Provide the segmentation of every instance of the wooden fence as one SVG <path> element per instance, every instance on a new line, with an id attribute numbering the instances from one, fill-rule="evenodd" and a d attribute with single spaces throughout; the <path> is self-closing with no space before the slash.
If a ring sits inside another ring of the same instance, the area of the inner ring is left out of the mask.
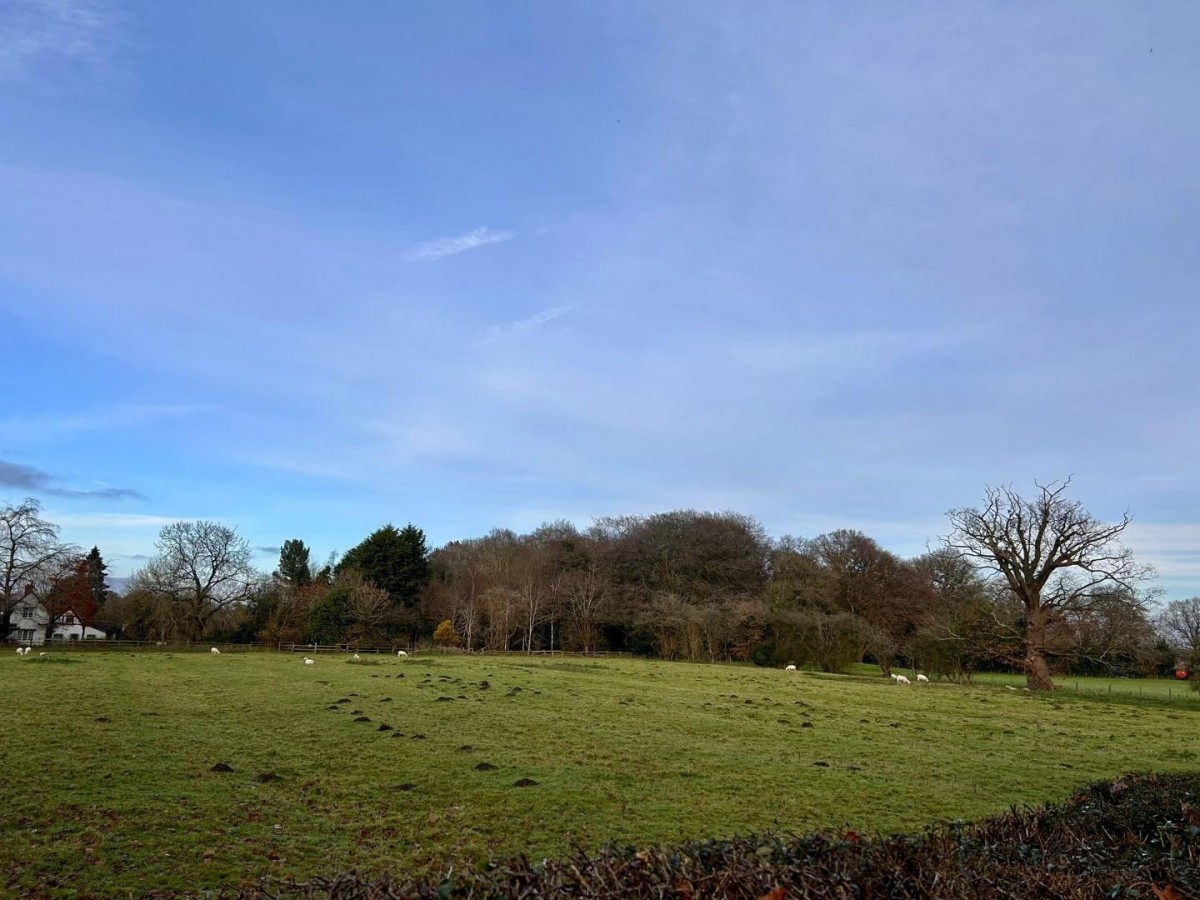
<path id="1" fill-rule="evenodd" d="M 333 645 L 265 642 L 242 643 L 187 641 L 107 640 L 56 641 L 36 646 L 39 652 L 147 652 L 206 653 L 215 647 L 222 653 L 267 652 L 322 654 L 346 653 L 395 655 L 399 650 L 410 654 L 421 653 L 458 654 L 466 656 L 487 655 L 589 657 L 628 657 L 632 654 L 606 651 L 583 652 L 579 651 L 547 650 L 467 651 L 461 648 L 444 648 L 425 646 L 417 648 L 408 645 L 366 646 L 351 644 L 337 644 Z"/>

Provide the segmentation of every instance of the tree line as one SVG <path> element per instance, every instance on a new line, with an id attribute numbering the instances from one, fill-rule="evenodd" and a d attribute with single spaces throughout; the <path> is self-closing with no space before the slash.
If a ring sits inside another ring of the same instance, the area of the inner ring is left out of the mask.
<path id="1" fill-rule="evenodd" d="M 1051 688 L 1053 674 L 1166 675 L 1180 665 L 1200 669 L 1200 596 L 1154 609 L 1153 573 L 1118 542 L 1130 519 L 1103 524 L 1065 494 L 1067 482 L 1042 486 L 1027 500 L 1008 488 L 988 489 L 982 506 L 949 511 L 950 533 L 940 546 L 912 559 L 901 558 L 861 531 L 840 529 L 810 538 L 771 538 L 754 518 L 733 512 L 679 510 L 644 516 L 603 517 L 584 530 L 566 521 L 548 523 L 524 535 L 504 528 L 429 550 L 421 528 L 384 525 L 342 556 L 316 562 L 301 538 L 284 541 L 274 573 L 255 571 L 248 542 L 233 529 L 213 522 L 178 522 L 161 530 L 153 558 L 133 575 L 125 595 L 89 595 L 127 638 L 409 645 L 434 640 L 473 651 L 528 650 L 622 651 L 673 659 L 792 664 L 836 672 L 863 660 L 963 679 L 983 670 L 1022 670 L 1033 688 Z M 3 509 L 10 537 L 0 535 L 2 607 L 8 612 L 23 589 L 74 602 L 65 560 L 79 558 L 54 552 L 56 528 L 40 519 L 35 501 Z M 15 538 L 11 522 L 21 522 L 32 540 Z"/>

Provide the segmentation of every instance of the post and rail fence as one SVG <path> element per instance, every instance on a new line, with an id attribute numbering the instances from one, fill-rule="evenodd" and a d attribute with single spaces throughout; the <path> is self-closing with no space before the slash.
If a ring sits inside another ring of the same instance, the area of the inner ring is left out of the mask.
<path id="1" fill-rule="evenodd" d="M 380 645 L 363 645 L 351 643 L 326 644 L 289 642 L 256 642 L 238 643 L 214 641 L 171 641 L 104 639 L 89 640 L 54 641 L 35 645 L 40 652 L 115 652 L 119 651 L 160 652 L 209 652 L 215 647 L 223 653 L 239 653 L 252 651 L 269 652 L 326 654 L 339 653 L 378 654 L 395 656 L 398 651 L 471 655 L 557 656 L 570 657 L 630 657 L 630 653 L 609 651 L 519 650 L 482 650 L 468 651 L 462 648 L 445 648 L 427 645 L 415 646 L 404 644 Z"/>

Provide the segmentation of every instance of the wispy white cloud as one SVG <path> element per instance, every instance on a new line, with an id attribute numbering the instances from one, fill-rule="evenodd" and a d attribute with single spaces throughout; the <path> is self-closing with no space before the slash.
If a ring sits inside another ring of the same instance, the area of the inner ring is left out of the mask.
<path id="1" fill-rule="evenodd" d="M 491 326 L 477 345 L 483 345 L 490 344 L 508 337 L 540 326 L 560 317 L 575 308 L 580 304 L 570 304 L 568 305 L 549 308 L 529 317 L 504 324 Z"/>
<path id="2" fill-rule="evenodd" d="M 1194 581 L 1200 577 L 1200 523 L 1146 523 L 1134 521 L 1124 533 L 1125 543 L 1134 550 L 1139 560 L 1152 565 L 1163 580 L 1188 579 Z"/>
<path id="3" fill-rule="evenodd" d="M 0 4 L 0 78 L 24 76 L 44 61 L 63 60 L 93 64 L 103 61 L 113 45 L 117 19 L 112 4 L 103 0 L 7 0 Z"/>
<path id="4" fill-rule="evenodd" d="M 12 416 L 0 420 L 0 436 L 9 441 L 29 444 L 56 440 L 94 431 L 131 428 L 154 422 L 185 417 L 213 410 L 212 404 L 126 404 L 116 407 L 71 413 L 30 416 Z"/>
<path id="5" fill-rule="evenodd" d="M 158 530 L 165 526 L 197 517 L 125 513 L 86 513 L 74 514 L 47 511 L 47 517 L 63 528 L 82 529 L 90 529 L 100 531 L 119 531 L 149 529 Z"/>
<path id="6" fill-rule="evenodd" d="M 87 513 L 70 513 L 47 507 L 45 517 L 59 526 L 61 540 L 84 547 L 99 546 L 110 565 L 110 583 L 114 577 L 128 575 L 131 570 L 147 560 L 154 552 L 154 545 L 161 528 L 176 522 L 198 518 L 194 516 L 165 516 L 161 515 L 91 512 Z"/>
<path id="7" fill-rule="evenodd" d="M 512 231 L 494 231 L 485 226 L 475 229 L 465 234 L 453 237 L 441 238 L 416 244 L 406 253 L 406 259 L 413 262 L 426 261 L 433 261 L 488 245 L 512 240 L 516 235 Z"/>
<path id="8" fill-rule="evenodd" d="M 734 358 L 750 368 L 772 372 L 789 372 L 803 370 L 835 372 L 889 364 L 893 361 L 953 347 L 973 340 L 976 336 L 973 331 L 961 330 L 940 333 L 869 330 L 857 332 L 798 335 L 772 335 L 734 344 L 732 351 Z"/>

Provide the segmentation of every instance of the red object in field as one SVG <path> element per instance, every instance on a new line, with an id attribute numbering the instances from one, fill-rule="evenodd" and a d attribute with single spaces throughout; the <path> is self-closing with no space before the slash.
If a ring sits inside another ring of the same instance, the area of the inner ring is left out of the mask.
<path id="1" fill-rule="evenodd" d="M 1186 680 L 1189 676 L 1189 672 L 1185 669 L 1180 668 L 1175 671 L 1175 677 L 1180 680 Z"/>

